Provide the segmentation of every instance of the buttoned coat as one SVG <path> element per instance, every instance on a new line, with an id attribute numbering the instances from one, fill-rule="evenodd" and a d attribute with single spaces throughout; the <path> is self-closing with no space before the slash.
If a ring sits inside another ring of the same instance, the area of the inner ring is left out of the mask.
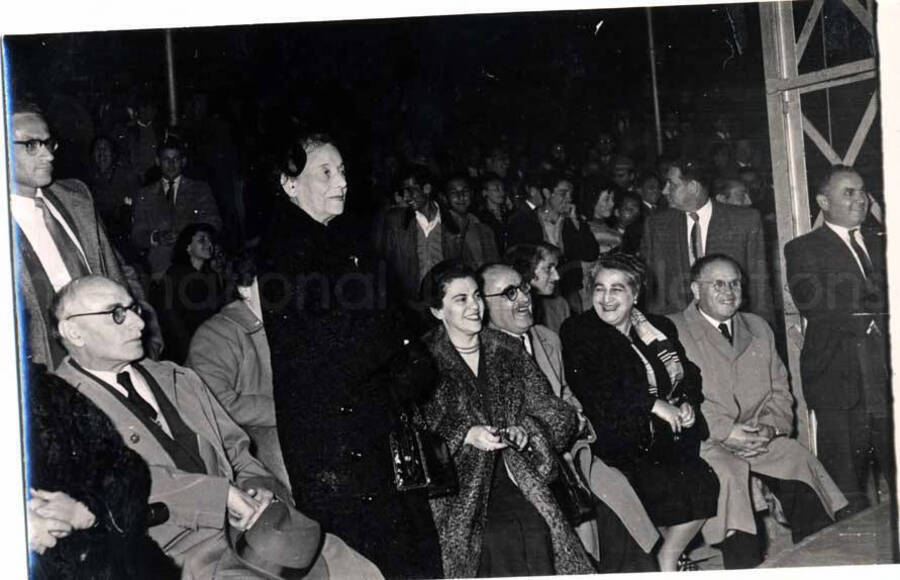
<path id="1" fill-rule="evenodd" d="M 644 551 L 649 553 L 659 538 L 659 534 L 627 478 L 619 471 L 592 454 L 590 444 L 597 438 L 591 427 L 589 435 L 576 441 L 571 450 L 573 459 L 595 496 L 606 504 L 618 517 Z M 563 362 L 561 341 L 557 334 L 545 326 L 535 325 L 530 330 L 535 360 L 549 382 L 554 394 L 581 412 L 582 406 L 566 383 Z M 602 558 L 602 545 L 597 552 L 585 545 L 596 559 Z M 576 531 L 585 542 L 585 532 L 580 525 Z"/>
<path id="2" fill-rule="evenodd" d="M 641 244 L 641 253 L 648 267 L 646 298 L 646 310 L 656 314 L 672 314 L 682 311 L 693 299 L 690 287 L 690 266 L 686 212 L 669 208 L 649 214 L 646 219 Z M 744 272 L 746 303 L 744 308 L 761 316 L 770 323 L 774 323 L 774 312 L 760 215 L 756 209 L 731 206 L 712 200 L 712 213 L 707 232 L 704 254 L 722 253 L 735 259 Z"/>
<path id="3" fill-rule="evenodd" d="M 576 411 L 553 394 L 545 377 L 517 340 L 498 330 L 485 327 L 480 334 L 483 376 L 475 376 L 452 345 L 444 327 L 440 325 L 423 338 L 435 359 L 441 377 L 433 396 L 422 409 L 429 426 L 447 442 L 459 475 L 459 490 L 457 494 L 430 500 L 441 543 L 444 573 L 447 578 L 472 577 L 476 575 L 482 548 L 482 532 L 485 527 L 495 462 L 502 459 L 522 493 L 546 522 L 551 536 L 555 571 L 559 574 L 589 573 L 594 571 L 579 540 L 565 518 L 547 485 L 557 474 L 553 453 L 562 451 L 574 436 L 577 424 Z M 510 447 L 497 452 L 486 452 L 464 442 L 469 429 L 477 425 L 520 425 L 528 432 L 531 451 L 518 452 Z"/>
<path id="4" fill-rule="evenodd" d="M 211 578 L 223 571 L 222 562 L 227 561 L 226 516 L 226 498 L 231 482 L 240 487 L 258 485 L 274 491 L 284 500 L 290 501 L 290 495 L 249 452 L 250 440 L 204 384 L 194 371 L 168 362 L 143 361 L 134 364 L 143 368 L 154 378 L 186 424 L 197 436 L 199 454 L 208 472 L 203 474 L 181 471 L 150 430 L 116 397 L 105 387 L 73 366 L 67 357 L 55 373 L 89 399 L 110 418 L 129 448 L 137 452 L 149 465 L 151 477 L 150 502 L 164 502 L 170 511 L 168 521 L 149 530 L 150 535 L 183 569 L 183 578 Z"/>
<path id="5" fill-rule="evenodd" d="M 222 220 L 213 194 L 208 184 L 182 175 L 177 190 L 174 208 L 168 203 L 162 181 L 152 183 L 139 190 L 133 201 L 133 220 L 131 232 L 131 239 L 136 248 L 145 252 L 151 275 L 157 278 L 163 274 L 171 264 L 171 255 L 174 244 L 163 244 L 153 245 L 150 239 L 151 233 L 155 230 L 171 230 L 177 234 L 188 225 L 196 223 L 207 223 L 221 233 Z"/>
<path id="6" fill-rule="evenodd" d="M 99 274 L 128 287 L 136 299 L 143 299 L 143 293 L 137 279 L 125 277 L 118 257 L 108 238 L 103 224 L 98 220 L 90 192 L 83 182 L 74 179 L 57 181 L 42 189 L 42 193 L 60 213 L 75 235 L 84 253 L 92 273 Z M 40 264 L 37 258 L 20 229 L 15 227 L 17 247 L 13 257 L 18 289 L 17 301 L 25 314 L 25 337 L 24 352 L 28 360 L 52 368 L 59 364 L 64 356 L 64 351 L 52 336 L 52 322 L 49 307 L 55 293 L 49 279 L 43 271 L 32 273 L 26 263 Z"/>
<path id="7" fill-rule="evenodd" d="M 777 437 L 770 442 L 767 452 L 750 458 L 739 458 L 721 445 L 730 434 L 736 421 L 751 425 L 768 424 L 781 433 L 793 433 L 793 402 L 786 370 L 777 353 L 773 331 L 765 320 L 751 313 L 737 313 L 732 319 L 733 346 L 691 303 L 683 312 L 669 316 L 676 326 L 687 357 L 701 369 L 703 400 L 701 410 L 709 427 L 710 437 L 701 444 L 701 457 L 710 464 L 720 480 L 720 491 L 717 515 L 704 523 L 703 534 L 708 543 L 715 544 L 723 540 L 728 530 L 739 530 L 753 534 L 756 530 L 749 484 L 750 471 L 780 479 L 797 480 L 809 485 L 817 494 L 831 518 L 847 502 L 819 461 L 792 437 Z"/>
<path id="8" fill-rule="evenodd" d="M 398 364 L 403 369 L 392 373 L 392 361 L 402 357 L 403 341 L 414 339 L 399 310 L 388 299 L 384 263 L 373 259 L 360 239 L 363 232 L 341 215 L 323 226 L 281 192 L 274 198 L 272 218 L 260 246 L 260 274 L 258 282 L 265 328 L 270 347 L 277 428 L 292 490 L 298 507 L 374 562 L 387 578 L 434 577 L 440 574 L 440 550 L 426 495 L 396 491 L 388 439 L 397 415 L 391 392 L 404 400 L 422 399 L 432 389 L 433 367 L 429 364 L 428 380 L 401 379 L 413 365 Z M 431 361 L 422 347 L 422 362 Z"/>
<path id="9" fill-rule="evenodd" d="M 257 318 L 243 300 L 235 300 L 224 307 L 199 327 L 192 338 L 185 366 L 194 369 L 233 418 L 247 433 L 254 445 L 253 453 L 283 484 L 289 484 L 277 432 L 272 387 L 272 373 L 269 344 L 262 321 Z"/>
<path id="10" fill-rule="evenodd" d="M 804 398 L 811 409 L 851 409 L 860 399 L 860 367 L 855 342 L 864 336 L 884 347 L 887 325 L 886 265 L 883 232 L 864 229 L 862 235 L 873 266 L 872 280 L 865 279 L 850 249 L 830 227 L 824 226 L 788 242 L 784 249 L 787 279 L 795 305 L 807 321 L 800 361 Z M 887 368 L 867 369 L 884 383 L 888 380 Z M 879 334 L 869 334 L 872 321 L 879 327 Z"/>

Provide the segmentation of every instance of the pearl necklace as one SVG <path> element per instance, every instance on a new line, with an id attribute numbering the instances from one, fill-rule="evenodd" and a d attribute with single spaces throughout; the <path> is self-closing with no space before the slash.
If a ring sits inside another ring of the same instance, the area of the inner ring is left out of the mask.
<path id="1" fill-rule="evenodd" d="M 460 347 L 456 345 L 451 342 L 456 350 L 462 355 L 468 355 L 476 353 L 480 348 L 480 343 L 476 343 L 473 347 Z"/>

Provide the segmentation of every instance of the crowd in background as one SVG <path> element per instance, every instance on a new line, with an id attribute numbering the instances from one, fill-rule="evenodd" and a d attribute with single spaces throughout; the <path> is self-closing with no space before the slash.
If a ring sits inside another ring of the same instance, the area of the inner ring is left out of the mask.
<path id="1" fill-rule="evenodd" d="M 722 114 L 686 119 L 671 110 L 662 117 L 662 155 L 650 133 L 622 114 L 584 143 L 539 134 L 522 143 L 502 134 L 471 134 L 462 142 L 439 144 L 401 137 L 368 160 L 373 172 L 357 186 L 345 144 L 287 117 L 279 130 L 255 134 L 231 112 L 197 94 L 176 126 L 165 125 L 153 99 L 80 108 L 81 126 L 49 131 L 70 135 L 57 146 L 36 123 L 22 142 L 22 161 L 45 155 L 58 184 L 94 203 L 97 243 L 122 272 L 96 268 L 83 240 L 82 264 L 63 264 L 69 275 L 60 284 L 48 271 L 54 332 L 29 336 L 25 351 L 72 384 L 99 376 L 100 342 L 91 343 L 94 314 L 110 315 L 116 327 L 137 329 L 142 342 L 114 362 L 156 395 L 148 413 L 166 419 L 154 437 L 179 439 L 179 414 L 204 438 L 181 403 L 166 407 L 162 377 L 187 372 L 189 399 L 210 390 L 218 402 L 202 413 L 216 416 L 212 448 L 226 449 L 232 472 L 205 459 L 199 468 L 239 483 L 242 473 L 272 477 L 271 488 L 242 486 L 247 514 L 236 518 L 229 494 L 228 522 L 250 534 L 276 497 L 372 562 L 385 577 L 455 577 L 694 569 L 686 550 L 702 528 L 706 542 L 722 547 L 727 568 L 753 567 L 761 561 L 748 489 L 752 470 L 793 525 L 796 542 L 829 524 L 847 503 L 821 463 L 793 439 L 792 396 L 772 331 L 781 304 L 774 286 L 781 252 L 775 232 L 774 197 L 762 143 Z M 455 463 L 459 490 L 434 497 L 398 490 L 390 469 L 392 430 L 402 407 L 420 408 L 416 420 L 443 438 Z M 772 371 L 752 378 L 768 396 L 722 397 L 704 377 L 721 372 L 723 384 L 737 384 L 736 366 L 711 356 L 691 332 L 703 313 L 722 317 L 714 337 Z M 171 537 L 163 549 L 186 573 L 209 574 L 233 548 L 214 534 L 201 544 Z M 574 522 L 551 485 L 569 469 L 594 498 L 590 516 Z M 112 297 L 109 311 L 72 312 L 98 296 Z M 171 506 L 172 518 L 150 526 L 151 538 L 184 523 Z M 47 515 L 46 491 L 34 489 L 34 517 Z M 729 408 L 738 405 L 725 428 L 707 405 Z M 42 192 L 53 179 L 16 186 Z M 829 175 L 825 188 L 840 176 L 857 175 L 849 167 Z M 252 468 L 234 462 L 252 448 Z M 15 114 L 42 118 L 42 113 L 20 108 Z M 178 470 L 199 469 L 176 457 Z M 45 543 L 37 552 L 58 555 Z M 147 557 L 163 570 L 158 553 Z"/>

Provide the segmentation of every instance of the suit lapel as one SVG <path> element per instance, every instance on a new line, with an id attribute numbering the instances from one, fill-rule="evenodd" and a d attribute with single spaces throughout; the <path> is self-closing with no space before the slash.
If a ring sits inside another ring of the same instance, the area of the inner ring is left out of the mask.
<path id="1" fill-rule="evenodd" d="M 831 259 L 843 260 L 844 264 L 839 267 L 840 271 L 851 273 L 859 278 L 861 283 L 865 284 L 865 278 L 855 257 L 850 249 L 837 233 L 832 230 L 829 226 L 823 224 L 819 231 L 821 231 L 823 241 L 830 247 L 826 254 Z"/>
<path id="2" fill-rule="evenodd" d="M 70 358 L 65 360 L 56 373 L 67 381 L 74 388 L 89 398 L 108 416 L 127 443 L 145 458 L 153 458 L 154 462 L 166 464 L 172 467 L 177 467 L 169 454 L 154 434 L 137 417 L 133 412 L 104 386 L 71 366 Z"/>
<path id="3" fill-rule="evenodd" d="M 691 326 L 691 331 L 695 340 L 708 342 L 729 360 L 734 361 L 737 357 L 737 344 L 736 337 L 734 345 L 727 340 L 717 328 L 713 327 L 711 323 L 701 314 L 695 303 L 691 304 L 685 311 L 685 316 Z"/>
<path id="4" fill-rule="evenodd" d="M 685 265 L 684 271 L 686 272 L 690 267 L 690 254 L 687 239 L 688 233 L 685 213 L 679 210 L 675 210 L 671 216 L 675 221 L 674 225 L 671 231 L 675 231 L 676 240 L 674 240 L 678 252 L 680 263 Z"/>
<path id="5" fill-rule="evenodd" d="M 753 335 L 745 321 L 743 314 L 737 312 L 732 319 L 732 325 L 733 347 L 734 359 L 739 358 L 750 345 L 753 339 Z"/>
<path id="6" fill-rule="evenodd" d="M 542 336 L 532 328 L 529 331 L 536 362 L 543 373 L 549 381 L 554 392 L 557 396 L 561 396 L 562 381 L 550 359 L 549 353 Z"/>
<path id="7" fill-rule="evenodd" d="M 884 272 L 886 268 L 885 251 L 885 231 L 869 229 L 863 229 L 862 234 L 864 242 L 874 269 L 877 272 Z"/>
<path id="8" fill-rule="evenodd" d="M 52 204 L 72 230 L 88 261 L 92 271 L 100 272 L 100 265 L 95 258 L 96 252 L 94 246 L 87 244 L 90 227 L 89 221 L 83 218 L 89 215 L 93 218 L 94 226 L 98 227 L 92 209 L 82 202 L 80 198 L 70 195 L 64 195 L 65 203 L 55 192 L 56 184 L 52 184 L 41 192 Z"/>
<path id="9" fill-rule="evenodd" d="M 715 253 L 717 249 L 716 245 L 716 241 L 726 238 L 729 234 L 731 226 L 729 222 L 727 214 L 721 210 L 719 202 L 711 201 L 711 216 L 706 235 L 706 242 L 704 246 L 704 255 Z"/>

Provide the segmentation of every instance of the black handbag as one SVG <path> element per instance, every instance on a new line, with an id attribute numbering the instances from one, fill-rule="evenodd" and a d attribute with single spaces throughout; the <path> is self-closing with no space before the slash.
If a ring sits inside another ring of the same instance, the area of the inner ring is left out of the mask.
<path id="1" fill-rule="evenodd" d="M 430 499 L 458 493 L 458 478 L 454 462 L 448 446 L 442 437 L 416 424 L 412 416 L 419 414 L 415 404 L 409 404 L 399 410 L 399 419 L 395 427 L 389 434 L 389 439 L 395 485 L 398 491 L 405 492 L 416 490 L 424 490 Z"/>
<path id="2" fill-rule="evenodd" d="M 550 490 L 557 502 L 563 514 L 571 526 L 575 527 L 585 522 L 597 518 L 593 495 L 584 483 L 579 475 L 571 465 L 560 454 L 555 454 L 558 470 L 558 475 L 549 485 Z"/>

